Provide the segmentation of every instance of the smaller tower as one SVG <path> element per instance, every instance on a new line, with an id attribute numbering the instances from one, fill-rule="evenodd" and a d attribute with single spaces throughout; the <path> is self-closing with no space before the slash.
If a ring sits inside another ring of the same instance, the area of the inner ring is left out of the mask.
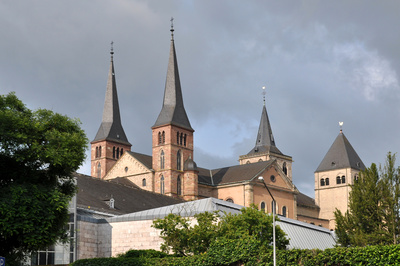
<path id="1" fill-rule="evenodd" d="M 335 223 L 334 212 L 337 207 L 343 214 L 347 211 L 350 187 L 358 177 L 360 171 L 365 169 L 365 166 L 360 158 L 344 134 L 342 128 L 343 122 L 339 122 L 340 128 L 339 134 L 321 162 L 315 172 L 315 202 L 320 208 L 319 218 L 329 220 L 329 229 L 335 230 Z"/>
<path id="2" fill-rule="evenodd" d="M 111 43 L 111 59 L 106 92 L 102 121 L 101 125 L 94 139 L 91 143 L 91 176 L 102 179 L 108 171 L 122 155 L 124 151 L 130 151 L 131 145 L 128 140 L 123 129 L 121 122 L 117 91 L 114 68 L 113 55 L 113 43 Z"/>
<path id="3" fill-rule="evenodd" d="M 239 157 L 239 162 L 241 165 L 244 164 L 253 163 L 261 161 L 265 161 L 273 159 L 276 159 L 278 164 L 282 169 L 285 174 L 292 180 L 292 157 L 284 154 L 276 147 L 275 142 L 267 112 L 266 106 L 265 95 L 266 95 L 265 86 L 263 88 L 263 105 L 258 134 L 257 134 L 255 147 L 248 153 Z"/>

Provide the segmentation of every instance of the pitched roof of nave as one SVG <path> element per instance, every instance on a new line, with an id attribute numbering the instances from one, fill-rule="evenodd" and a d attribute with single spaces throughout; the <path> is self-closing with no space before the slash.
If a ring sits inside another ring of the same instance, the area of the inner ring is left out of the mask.
<path id="1" fill-rule="evenodd" d="M 315 172 L 320 172 L 333 170 L 337 169 L 350 168 L 358 170 L 362 170 L 366 168 L 364 164 L 348 140 L 341 129 L 340 132 Z"/>
<path id="2" fill-rule="evenodd" d="M 198 178 L 199 182 L 208 185 L 219 185 L 249 181 L 253 180 L 258 178 L 261 173 L 268 168 L 276 166 L 276 160 L 270 160 L 268 161 L 263 161 L 255 163 L 246 164 L 238 165 L 216 169 L 210 170 L 203 168 L 198 168 L 199 170 Z M 287 185 L 291 188 L 297 190 L 293 183 L 282 173 L 282 177 Z M 279 169 L 278 167 L 275 168 Z"/>
<path id="3" fill-rule="evenodd" d="M 183 100 L 180 80 L 176 53 L 175 48 L 173 34 L 173 27 L 171 30 L 172 34 L 169 58 L 166 81 L 165 86 L 164 97 L 162 109 L 153 127 L 156 127 L 166 125 L 173 125 L 181 127 L 189 130 L 194 131 L 191 126 L 187 115 L 184 106 Z"/>
<path id="4" fill-rule="evenodd" d="M 119 215 L 129 213 L 155 208 L 161 207 L 184 202 L 183 200 L 178 199 L 160 194 L 147 191 L 139 188 L 127 179 L 121 178 L 113 179 L 107 181 L 81 174 L 76 174 L 78 190 L 77 197 L 77 207 L 86 210 L 91 210 Z M 110 208 L 107 202 L 110 198 L 114 199 L 115 208 Z"/>
<path id="5" fill-rule="evenodd" d="M 113 56 L 113 48 L 111 48 L 111 59 L 109 72 L 108 77 L 106 93 L 105 98 L 102 121 L 98 131 L 93 141 L 92 142 L 107 140 L 113 141 L 127 145 L 131 145 L 128 140 L 122 126 L 118 99 L 116 83 L 114 67 Z"/>
<path id="6" fill-rule="evenodd" d="M 300 206 L 311 208 L 320 209 L 320 207 L 319 206 L 315 204 L 315 200 L 312 198 L 300 192 L 297 195 L 297 205 Z"/>

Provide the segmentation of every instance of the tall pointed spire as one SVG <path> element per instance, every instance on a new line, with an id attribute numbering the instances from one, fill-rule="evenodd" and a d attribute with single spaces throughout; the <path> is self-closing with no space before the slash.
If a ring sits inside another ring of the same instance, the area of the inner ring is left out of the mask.
<path id="1" fill-rule="evenodd" d="M 174 42 L 174 29 L 172 23 L 173 19 L 171 19 L 171 42 L 169 58 L 165 87 L 163 105 L 162 109 L 153 127 L 156 127 L 169 124 L 177 126 L 193 131 L 184 107 L 181 87 L 177 60 Z"/>
<path id="2" fill-rule="evenodd" d="M 259 153 L 271 152 L 279 154 L 282 154 L 280 150 L 276 147 L 273 135 L 266 108 L 265 99 L 265 87 L 263 87 L 263 106 L 258 133 L 257 135 L 255 147 L 247 154 L 249 155 Z"/>
<path id="3" fill-rule="evenodd" d="M 111 53 L 111 59 L 106 92 L 103 113 L 102 122 L 99 129 L 93 142 L 103 140 L 108 140 L 130 145 L 131 145 L 128 140 L 123 129 L 121 122 L 117 91 L 115 76 L 114 67 L 113 57 L 114 53 L 113 48 L 113 43 L 112 41 L 110 55 Z"/>

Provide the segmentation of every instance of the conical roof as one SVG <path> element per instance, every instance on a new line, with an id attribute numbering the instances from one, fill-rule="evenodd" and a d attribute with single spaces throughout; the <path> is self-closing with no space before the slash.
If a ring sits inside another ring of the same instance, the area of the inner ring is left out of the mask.
<path id="1" fill-rule="evenodd" d="M 261 154 L 263 153 L 270 152 L 278 154 L 282 154 L 282 152 L 276 147 L 273 135 L 266 108 L 265 103 L 264 103 L 261 116 L 260 123 L 255 146 L 247 155 Z"/>
<path id="2" fill-rule="evenodd" d="M 332 170 L 337 169 L 350 168 L 358 170 L 362 170 L 366 168 L 364 164 L 344 134 L 341 129 L 339 134 L 335 140 L 325 156 L 315 172 L 320 172 Z"/>
<path id="3" fill-rule="evenodd" d="M 111 51 L 111 57 L 110 68 L 109 72 L 104 106 L 103 113 L 102 122 L 97 133 L 95 138 L 92 142 L 104 140 L 108 140 L 117 142 L 129 145 L 131 145 L 128 140 L 122 126 L 121 122 L 117 91 L 115 76 L 114 68 L 113 55 L 113 51 Z"/>
<path id="4" fill-rule="evenodd" d="M 181 127 L 189 130 L 194 131 L 191 126 L 187 115 L 184 107 L 181 87 L 177 60 L 173 36 L 172 34 L 170 50 L 168 66 L 165 87 L 163 105 L 162 109 L 153 127 L 156 127 L 166 125 L 173 125 Z"/>

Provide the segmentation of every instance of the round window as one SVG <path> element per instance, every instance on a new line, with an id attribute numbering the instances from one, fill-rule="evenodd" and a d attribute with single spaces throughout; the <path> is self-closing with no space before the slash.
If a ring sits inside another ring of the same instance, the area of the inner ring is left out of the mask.
<path id="1" fill-rule="evenodd" d="M 270 178 L 271 181 L 274 182 L 276 181 L 276 179 L 274 175 L 271 175 Z"/>
<path id="2" fill-rule="evenodd" d="M 128 170 L 128 167 L 125 167 L 125 172 L 129 171 Z"/>

